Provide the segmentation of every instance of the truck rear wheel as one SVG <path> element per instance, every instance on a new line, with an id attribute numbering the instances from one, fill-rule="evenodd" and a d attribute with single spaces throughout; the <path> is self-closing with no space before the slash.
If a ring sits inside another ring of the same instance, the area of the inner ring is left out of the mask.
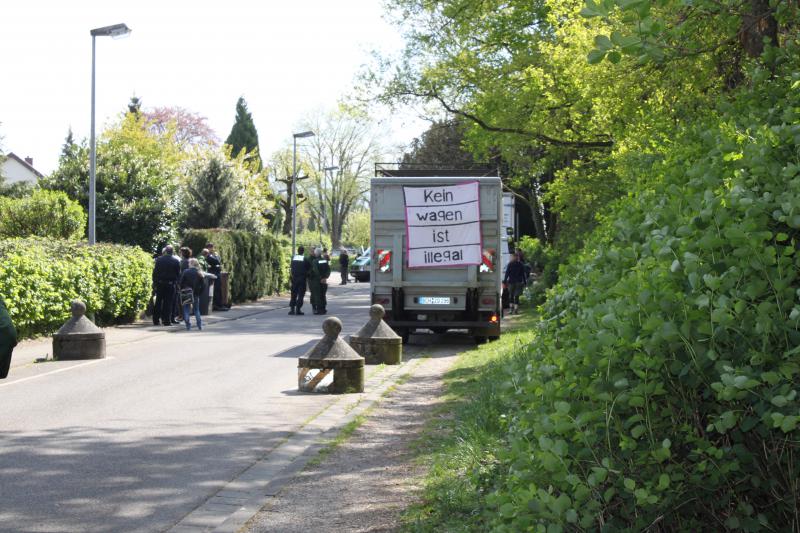
<path id="1" fill-rule="evenodd" d="M 476 344 L 479 345 L 483 344 L 487 342 L 487 337 L 485 336 L 475 336 L 473 337 Z"/>
<path id="2" fill-rule="evenodd" d="M 402 344 L 408 344 L 410 339 L 410 331 L 408 329 L 404 329 L 397 331 L 398 336 L 399 334 L 402 340 Z"/>

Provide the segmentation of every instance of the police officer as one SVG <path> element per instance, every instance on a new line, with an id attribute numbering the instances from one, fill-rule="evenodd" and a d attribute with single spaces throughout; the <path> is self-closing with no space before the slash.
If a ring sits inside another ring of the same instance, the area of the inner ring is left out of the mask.
<path id="1" fill-rule="evenodd" d="M 317 259 L 317 268 L 320 279 L 320 292 L 317 307 L 317 314 L 327 314 L 327 301 L 326 296 L 328 288 L 328 279 L 331 273 L 330 262 L 330 257 L 327 253 L 327 249 L 323 249 L 322 255 Z"/>
<path id="2" fill-rule="evenodd" d="M 302 245 L 297 248 L 297 253 L 292 259 L 290 267 L 291 294 L 289 315 L 305 315 L 301 310 L 304 297 L 309 273 L 311 269 L 311 262 L 304 256 L 304 248 Z"/>
<path id="3" fill-rule="evenodd" d="M 11 320 L 10 314 L 7 309 L 4 301 L 0 297 L 0 379 L 4 379 L 8 376 L 13 349 L 17 344 L 17 333 Z"/>
<path id="4" fill-rule="evenodd" d="M 309 275 L 308 283 L 311 294 L 311 302 L 314 314 L 320 314 L 321 306 L 321 276 L 319 268 L 319 262 L 322 258 L 322 251 L 319 247 L 314 250 L 311 260 L 311 269 Z"/>

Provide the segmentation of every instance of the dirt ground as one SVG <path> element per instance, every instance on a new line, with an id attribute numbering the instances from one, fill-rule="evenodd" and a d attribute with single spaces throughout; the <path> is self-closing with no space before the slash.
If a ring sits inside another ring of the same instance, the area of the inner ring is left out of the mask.
<path id="1" fill-rule="evenodd" d="M 254 533 L 326 531 L 335 532 L 382 532 L 395 531 L 399 524 L 400 513 L 418 497 L 425 469 L 414 461 L 409 445 L 418 437 L 443 391 L 442 377 L 452 364 L 460 351 L 469 347 L 462 344 L 432 347 L 429 358 L 411 362 L 411 376 L 391 392 L 367 417 L 363 424 L 346 440 L 325 457 L 320 464 L 310 465 L 296 477 L 253 518 L 243 530 Z"/>

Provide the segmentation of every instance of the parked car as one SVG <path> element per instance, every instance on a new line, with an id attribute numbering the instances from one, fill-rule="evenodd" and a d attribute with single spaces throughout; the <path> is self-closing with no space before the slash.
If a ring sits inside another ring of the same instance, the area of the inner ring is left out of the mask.
<path id="1" fill-rule="evenodd" d="M 370 282 L 370 251 L 368 248 L 364 254 L 353 261 L 350 268 L 350 272 L 357 282 Z"/>

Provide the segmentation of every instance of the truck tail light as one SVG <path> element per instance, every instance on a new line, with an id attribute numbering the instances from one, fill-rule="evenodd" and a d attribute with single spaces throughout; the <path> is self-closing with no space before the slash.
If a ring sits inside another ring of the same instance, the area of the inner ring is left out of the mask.
<path id="1" fill-rule="evenodd" d="M 376 251 L 378 268 L 380 272 L 390 272 L 391 268 L 391 250 L 384 250 L 378 249 Z"/>
<path id="2" fill-rule="evenodd" d="M 490 319 L 490 322 L 495 323 L 499 322 L 498 321 L 498 316 L 495 314 L 493 314 Z"/>
<path id="3" fill-rule="evenodd" d="M 373 298 L 374 302 L 374 303 L 378 304 L 385 305 L 389 304 L 391 302 L 390 298 L 386 297 L 382 297 L 378 298 Z"/>

